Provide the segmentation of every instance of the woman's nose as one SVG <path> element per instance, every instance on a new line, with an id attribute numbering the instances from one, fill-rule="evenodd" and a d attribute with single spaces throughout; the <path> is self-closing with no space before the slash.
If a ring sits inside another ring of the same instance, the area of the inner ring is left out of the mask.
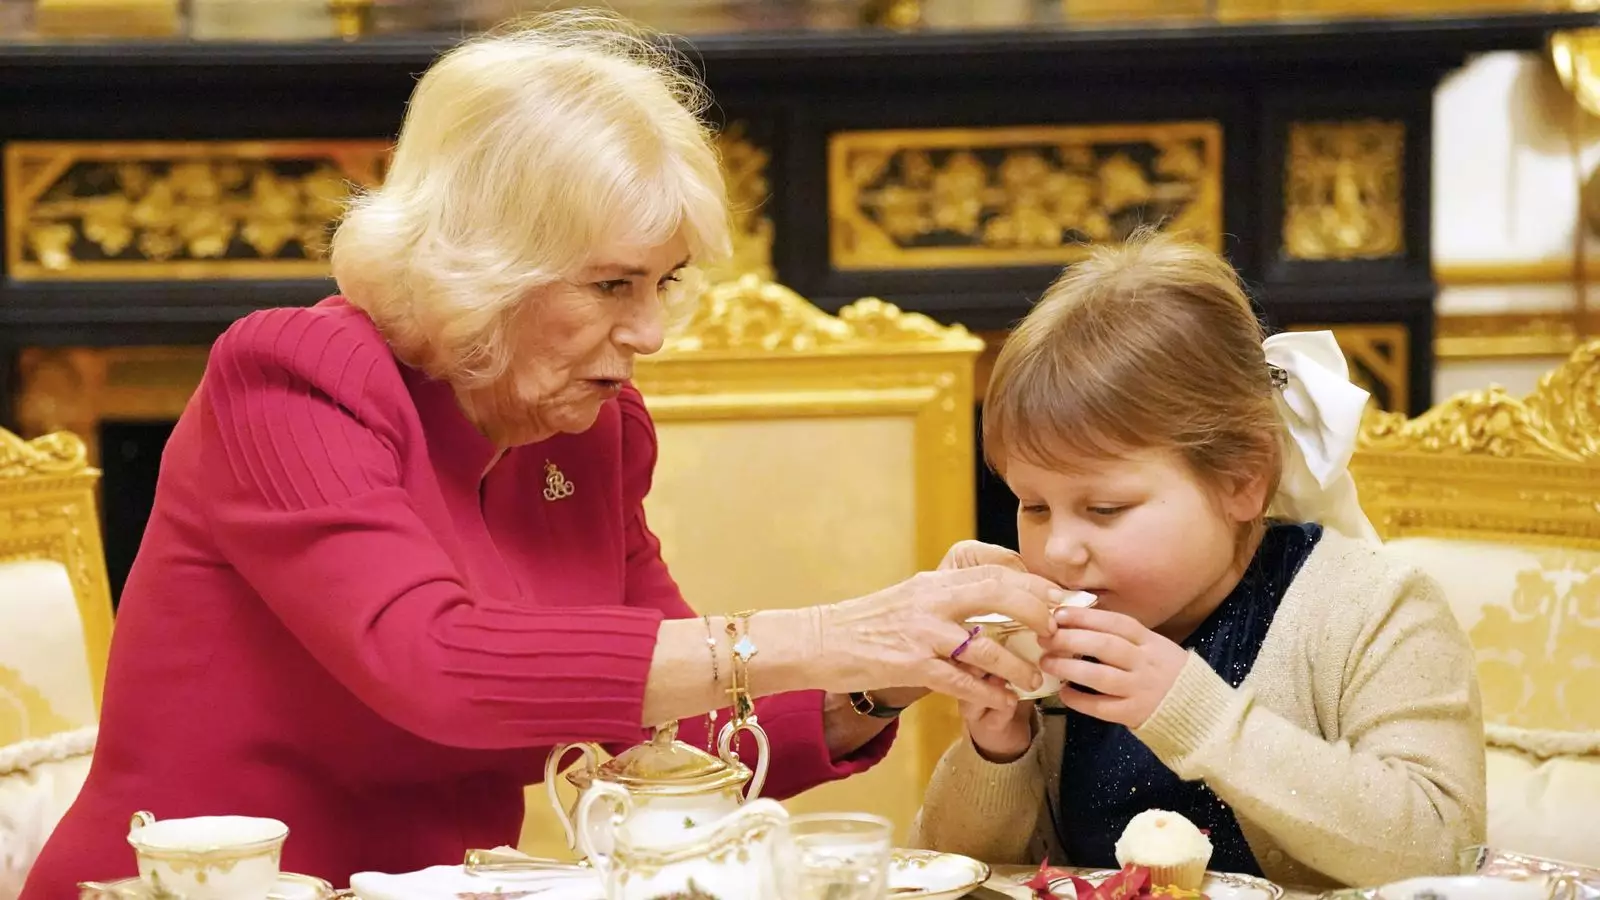
<path id="1" fill-rule="evenodd" d="M 640 304 L 637 313 L 619 328 L 616 336 L 619 344 L 639 355 L 650 355 L 660 350 L 664 342 L 665 312 L 663 299 L 658 292 L 649 302 Z"/>

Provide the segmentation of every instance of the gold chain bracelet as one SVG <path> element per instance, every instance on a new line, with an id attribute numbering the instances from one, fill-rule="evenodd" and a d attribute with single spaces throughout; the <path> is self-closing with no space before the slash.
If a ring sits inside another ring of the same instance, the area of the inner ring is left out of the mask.
<path id="1" fill-rule="evenodd" d="M 759 651 L 748 633 L 748 622 L 753 610 L 735 613 L 728 620 L 724 628 L 730 640 L 731 670 L 731 685 L 728 692 L 732 701 L 732 722 L 737 726 L 754 719 L 754 704 L 749 685 L 748 663 Z"/>

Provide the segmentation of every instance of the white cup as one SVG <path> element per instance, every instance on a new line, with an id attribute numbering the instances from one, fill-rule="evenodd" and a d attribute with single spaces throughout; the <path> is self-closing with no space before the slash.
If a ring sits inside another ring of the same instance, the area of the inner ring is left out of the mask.
<path id="1" fill-rule="evenodd" d="M 158 895 L 163 891 L 186 900 L 266 900 L 279 877 L 282 846 L 288 834 L 288 826 L 276 819 L 235 816 L 211 816 L 157 821 L 149 812 L 137 812 L 132 819 L 128 840 L 136 852 L 140 877 L 151 890 Z"/>
<path id="2" fill-rule="evenodd" d="M 1026 626 L 1000 613 L 969 618 L 967 624 L 982 628 L 980 633 L 999 643 L 1019 658 L 1038 666 L 1043 654 L 1037 635 Z M 1036 700 L 1056 695 L 1064 686 L 1062 679 L 1041 671 L 1042 682 L 1039 687 L 1030 691 L 1008 682 L 1008 687 L 1022 700 Z M 1098 600 L 1093 594 L 1079 591 L 1071 593 L 1058 605 L 1063 606 L 1092 607 Z"/>

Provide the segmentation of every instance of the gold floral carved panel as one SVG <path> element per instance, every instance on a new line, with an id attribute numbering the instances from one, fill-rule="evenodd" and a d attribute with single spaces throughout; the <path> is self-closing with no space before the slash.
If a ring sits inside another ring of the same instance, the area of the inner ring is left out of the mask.
<path id="1" fill-rule="evenodd" d="M 1286 157 L 1283 253 L 1289 258 L 1307 260 L 1348 260 L 1393 257 L 1404 253 L 1404 164 L 1405 130 L 1403 122 L 1380 120 L 1298 122 L 1290 124 Z"/>
<path id="2" fill-rule="evenodd" d="M 238 278 L 320 277 L 328 273 L 324 254 L 330 226 L 338 217 L 353 185 L 373 185 L 381 179 L 388 155 L 386 141 L 264 142 L 12 143 L 5 148 L 7 270 L 13 278 L 39 280 Z"/>
<path id="3" fill-rule="evenodd" d="M 770 194 L 767 169 L 771 153 L 748 137 L 743 123 L 734 122 L 717 135 L 717 145 L 726 182 L 733 233 L 732 257 L 706 272 L 712 282 L 728 281 L 749 274 L 766 280 L 775 276 L 771 261 L 775 227 L 765 207 Z"/>
<path id="4" fill-rule="evenodd" d="M 391 147 L 388 141 L 318 141 L 9 143 L 4 150 L 6 272 L 22 280 L 147 280 L 316 278 L 328 275 L 325 244 L 353 189 L 379 184 L 386 171 Z M 768 152 L 749 139 L 741 122 L 718 134 L 734 226 L 733 256 L 709 273 L 717 279 L 751 273 L 770 278 L 773 225 L 766 212 Z"/>
<path id="5" fill-rule="evenodd" d="M 831 263 L 837 269 L 912 269 L 1060 264 L 1083 258 L 1090 244 L 1121 241 L 1140 225 L 1155 224 L 1167 231 L 1181 232 L 1217 251 L 1222 247 L 1222 128 L 1214 121 L 845 132 L 831 136 L 828 153 Z"/>

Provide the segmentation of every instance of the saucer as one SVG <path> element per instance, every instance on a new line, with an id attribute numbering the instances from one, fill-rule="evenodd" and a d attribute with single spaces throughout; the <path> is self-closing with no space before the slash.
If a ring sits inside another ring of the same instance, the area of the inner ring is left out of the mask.
<path id="1" fill-rule="evenodd" d="M 1455 876 L 1451 877 L 1421 877 L 1379 887 L 1376 893 L 1378 900 L 1542 900 L 1549 895 L 1550 885 L 1544 878 L 1520 881 L 1484 876 Z"/>
<path id="2" fill-rule="evenodd" d="M 990 870 L 987 865 L 964 856 L 927 850 L 895 849 L 892 853 L 888 878 L 888 897 L 892 900 L 953 900 L 964 896 L 989 879 Z"/>
<path id="3" fill-rule="evenodd" d="M 1285 895 L 1282 888 L 1266 880 L 1241 874 L 1207 871 L 1200 890 L 1211 900 L 1280 900 Z M 1117 870 L 1106 870 L 1080 876 L 1096 885 L 1116 874 Z M 1060 879 L 1051 883 L 1052 892 L 1059 885 L 1070 888 L 1070 882 L 1065 879 Z"/>
<path id="4" fill-rule="evenodd" d="M 268 900 L 330 900 L 336 895 L 332 885 L 320 878 L 292 873 L 281 873 L 268 896 Z M 132 877 L 98 885 L 88 889 L 99 894 L 86 892 L 84 896 L 97 896 L 106 900 L 143 900 L 154 897 L 139 877 Z"/>

